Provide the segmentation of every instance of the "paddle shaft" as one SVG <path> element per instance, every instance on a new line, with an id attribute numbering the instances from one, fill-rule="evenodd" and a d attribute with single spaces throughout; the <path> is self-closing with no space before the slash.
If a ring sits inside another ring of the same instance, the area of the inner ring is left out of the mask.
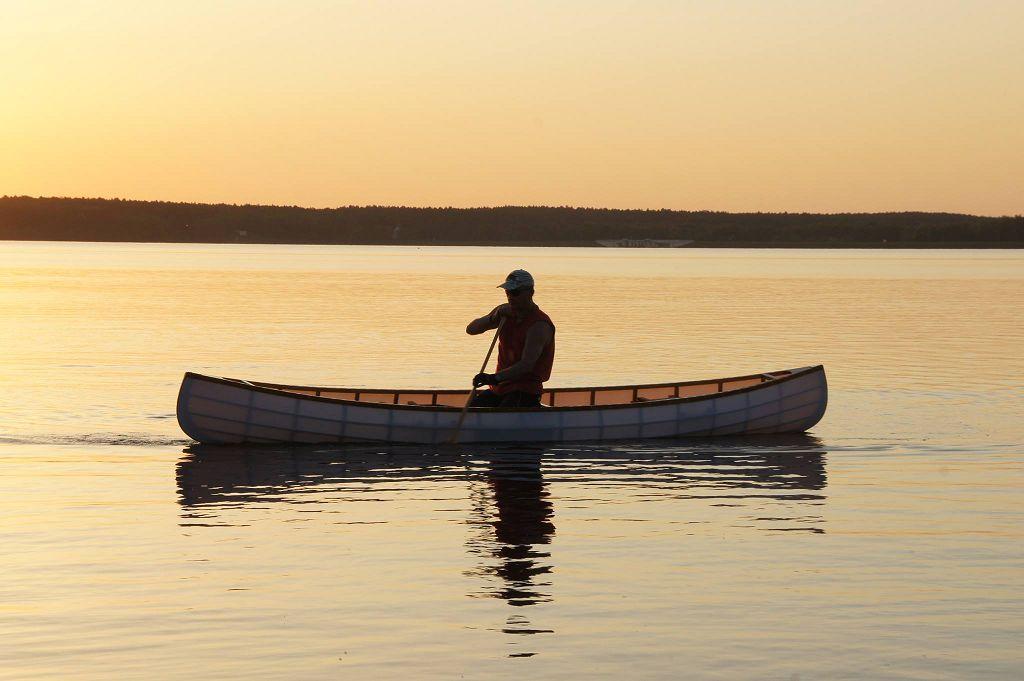
<path id="1" fill-rule="evenodd" d="M 475 396 L 478 387 L 474 386 L 471 391 L 463 408 L 455 429 L 449 441 L 449 444 L 456 444 L 463 423 L 469 406 Z M 500 331 L 506 318 L 502 317 L 498 325 L 480 370 L 481 374 L 486 371 L 491 355 L 499 337 Z"/>

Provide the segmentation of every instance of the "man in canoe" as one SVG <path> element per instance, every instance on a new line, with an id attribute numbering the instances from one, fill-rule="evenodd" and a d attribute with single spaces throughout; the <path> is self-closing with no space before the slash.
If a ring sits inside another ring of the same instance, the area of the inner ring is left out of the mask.
<path id="1" fill-rule="evenodd" d="M 539 406 L 544 382 L 550 377 L 555 348 L 555 327 L 550 317 L 534 303 L 534 279 L 526 270 L 514 270 L 498 288 L 504 289 L 508 302 L 494 308 L 490 313 L 469 323 L 466 329 L 468 334 L 477 335 L 499 327 L 497 373 L 478 373 L 473 380 L 474 387 L 489 386 L 488 390 L 478 392 L 470 406 L 511 408 Z"/>

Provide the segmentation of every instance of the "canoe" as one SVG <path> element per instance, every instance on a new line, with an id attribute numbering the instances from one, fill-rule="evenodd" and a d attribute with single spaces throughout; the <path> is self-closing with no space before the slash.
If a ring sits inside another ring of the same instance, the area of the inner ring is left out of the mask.
<path id="1" fill-rule="evenodd" d="M 459 443 L 608 441 L 674 437 L 739 435 L 804 432 L 820 421 L 827 406 L 827 384 L 823 366 L 817 366 L 701 381 L 602 387 L 555 388 L 544 391 L 541 407 L 515 409 L 469 408 L 459 434 Z M 206 444 L 387 442 L 391 443 L 430 444 L 448 442 L 456 427 L 469 390 L 397 390 L 284 385 L 210 376 L 189 372 L 184 377 L 178 395 L 177 416 L 181 429 L 191 438 Z"/>

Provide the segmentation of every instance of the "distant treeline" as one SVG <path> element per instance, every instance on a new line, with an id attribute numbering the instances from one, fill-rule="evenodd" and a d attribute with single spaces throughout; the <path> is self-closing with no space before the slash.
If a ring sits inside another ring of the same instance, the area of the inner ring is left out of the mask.
<path id="1" fill-rule="evenodd" d="M 43 198 L 0 196 L 0 239 L 161 242 L 364 244 L 591 245 L 598 239 L 658 239 L 693 240 L 696 245 L 879 245 L 1024 245 L 1024 217 L 986 217 L 945 213 L 862 213 L 840 214 L 779 213 L 732 213 L 707 211 L 625 210 L 559 207 L 431 208 L 373 206 L 314 209 L 300 207 L 182 203 L 76 198 Z"/>

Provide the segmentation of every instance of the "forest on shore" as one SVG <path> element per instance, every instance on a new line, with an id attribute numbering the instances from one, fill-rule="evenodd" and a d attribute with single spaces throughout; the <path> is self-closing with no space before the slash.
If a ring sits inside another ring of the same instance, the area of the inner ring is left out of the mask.
<path id="1" fill-rule="evenodd" d="M 801 213 L 734 213 L 707 211 L 639 210 L 562 207 L 428 208 L 376 206 L 349 206 L 325 209 L 282 206 L 186 203 L 89 198 L 46 198 L 0 196 L 0 240 L 244 243 L 457 245 L 521 245 L 594 246 L 598 240 L 688 240 L 691 246 L 940 247 L 1024 247 L 1024 220 L 1023 216 L 987 217 L 961 214 L 916 212 L 823 214 Z"/>

